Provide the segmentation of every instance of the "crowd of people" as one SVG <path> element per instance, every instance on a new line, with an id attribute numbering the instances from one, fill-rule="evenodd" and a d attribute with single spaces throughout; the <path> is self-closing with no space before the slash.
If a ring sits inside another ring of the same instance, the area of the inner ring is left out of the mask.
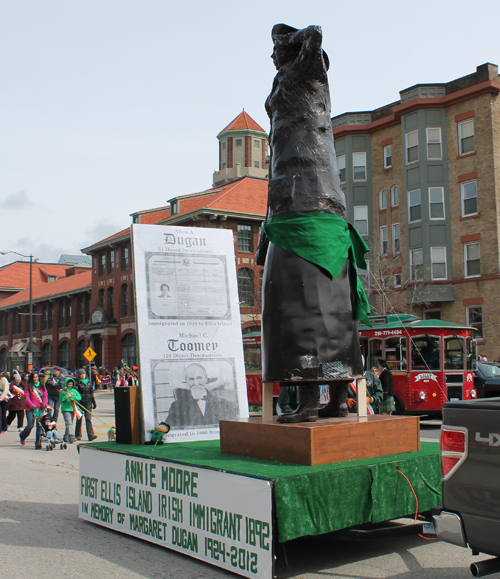
<path id="1" fill-rule="evenodd" d="M 110 372 L 104 368 L 92 367 L 90 379 L 86 369 L 66 370 L 56 366 L 41 370 L 36 368 L 28 374 L 17 368 L 10 373 L 6 371 L 0 373 L 0 434 L 6 433 L 15 420 L 19 434 L 20 444 L 24 446 L 31 433 L 35 428 L 35 449 L 42 449 L 42 436 L 50 432 L 52 437 L 58 439 L 57 424 L 60 413 L 64 420 L 65 429 L 62 441 L 70 444 L 82 438 L 84 420 L 88 441 L 97 439 L 92 423 L 93 411 L 97 407 L 94 390 L 138 385 L 138 378 L 135 371 L 127 367 L 120 368 L 116 367 Z"/>

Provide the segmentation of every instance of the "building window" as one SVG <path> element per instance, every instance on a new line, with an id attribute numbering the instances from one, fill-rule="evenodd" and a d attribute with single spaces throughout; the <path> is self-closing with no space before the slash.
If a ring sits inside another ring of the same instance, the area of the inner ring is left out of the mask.
<path id="1" fill-rule="evenodd" d="M 42 364 L 43 366 L 47 366 L 52 365 L 53 361 L 52 350 L 52 346 L 50 343 L 46 343 L 42 348 L 41 350 L 42 360 Z"/>
<path id="2" fill-rule="evenodd" d="M 42 305 L 42 331 L 46 330 L 47 328 L 47 307 L 46 305 Z"/>
<path id="3" fill-rule="evenodd" d="M 34 333 L 37 329 L 37 306 L 33 306 L 32 317 L 32 329 Z M 28 329 L 29 327 L 29 322 L 28 323 Z M 28 319 L 29 321 L 29 316 L 28 315 Z"/>
<path id="4" fill-rule="evenodd" d="M 367 236 L 368 234 L 368 206 L 354 206 L 354 225 L 360 235 Z"/>
<path id="5" fill-rule="evenodd" d="M 397 288 L 400 287 L 401 287 L 401 274 L 394 274 L 393 277 L 393 287 Z"/>
<path id="6" fill-rule="evenodd" d="M 85 322 L 86 324 L 90 323 L 90 304 L 91 296 L 89 293 L 85 295 Z"/>
<path id="7" fill-rule="evenodd" d="M 258 140 L 254 140 L 254 147 L 256 148 L 260 148 L 260 141 Z"/>
<path id="8" fill-rule="evenodd" d="M 109 250 L 108 253 L 107 274 L 111 274 L 114 272 L 115 266 L 115 250 Z"/>
<path id="9" fill-rule="evenodd" d="M 393 253 L 396 254 L 400 253 L 401 250 L 400 245 L 400 228 L 399 224 L 393 224 L 392 227 L 392 237 L 393 249 Z"/>
<path id="10" fill-rule="evenodd" d="M 341 155 L 337 156 L 337 164 L 340 175 L 340 179 L 341 183 L 344 183 L 346 179 L 346 172 L 345 155 Z"/>
<path id="11" fill-rule="evenodd" d="M 226 148 L 226 142 L 225 140 L 222 144 L 222 149 L 225 150 Z"/>
<path id="12" fill-rule="evenodd" d="M 259 168 L 260 166 L 260 165 L 259 161 L 254 161 L 254 168 Z"/>
<path id="13" fill-rule="evenodd" d="M 427 159 L 432 160 L 442 159 L 442 149 L 441 132 L 441 128 L 426 128 L 427 140 Z"/>
<path id="14" fill-rule="evenodd" d="M 7 348 L 2 348 L 0 351 L 0 368 L 5 369 L 7 368 L 8 352 Z"/>
<path id="15" fill-rule="evenodd" d="M 385 188 L 384 188 L 380 190 L 379 195 L 379 209 L 382 210 L 387 209 L 387 192 Z"/>
<path id="16" fill-rule="evenodd" d="M 238 147 L 242 146 L 242 139 L 235 139 L 235 146 Z"/>
<path id="17" fill-rule="evenodd" d="M 83 368 L 88 363 L 84 357 L 83 355 L 86 349 L 85 344 L 85 340 L 83 339 L 77 343 L 76 350 L 76 363 L 78 368 Z"/>
<path id="18" fill-rule="evenodd" d="M 238 288 L 240 305 L 244 307 L 254 307 L 254 273 L 252 269 L 246 268 L 240 268 L 238 271 Z"/>
<path id="19" fill-rule="evenodd" d="M 64 300 L 60 300 L 59 303 L 58 314 L 59 312 L 58 321 L 58 325 L 59 329 L 64 327 L 65 319 L 65 314 L 66 304 Z"/>
<path id="20" fill-rule="evenodd" d="M 414 250 L 410 250 L 410 279 L 412 282 L 419 281 L 423 280 L 423 249 L 416 249 Z"/>
<path id="21" fill-rule="evenodd" d="M 474 215 L 478 213 L 477 192 L 477 181 L 472 181 L 461 183 L 462 216 L 463 217 L 471 215 Z"/>
<path id="22" fill-rule="evenodd" d="M 222 164 L 222 169 L 226 169 L 227 165 L 225 162 L 223 163 Z"/>
<path id="23" fill-rule="evenodd" d="M 129 268 L 129 258 L 130 250 L 128 246 L 122 246 L 121 251 L 121 267 L 122 271 L 128 270 Z"/>
<path id="24" fill-rule="evenodd" d="M 71 300 L 67 298 L 66 302 L 65 311 L 66 318 L 65 319 L 65 323 L 66 327 L 70 327 L 71 325 L 72 309 Z"/>
<path id="25" fill-rule="evenodd" d="M 84 322 L 84 296 L 80 295 L 77 300 L 77 311 L 78 309 L 77 315 L 78 319 L 77 320 L 77 325 L 82 325 Z"/>
<path id="26" fill-rule="evenodd" d="M 253 240 L 252 225 L 238 225 L 237 230 L 237 236 L 238 252 L 253 252 Z"/>
<path id="27" fill-rule="evenodd" d="M 440 320 L 441 318 L 441 310 L 427 310 L 423 312 L 423 319 L 426 320 Z M 450 344 L 450 342 L 447 343 Z M 446 353 L 445 356 L 446 358 Z M 446 370 L 446 365 L 445 368 Z"/>
<path id="28" fill-rule="evenodd" d="M 358 181 L 366 181 L 366 152 L 354 152 L 353 155 L 353 180 Z"/>
<path id="29" fill-rule="evenodd" d="M 128 305 L 129 301 L 128 296 L 128 288 L 127 284 L 123 284 L 121 287 L 121 317 L 124 318 L 128 317 Z"/>
<path id="30" fill-rule="evenodd" d="M 465 277 L 475 277 L 480 276 L 480 245 L 478 241 L 473 243 L 468 243 L 464 244 Z"/>
<path id="31" fill-rule="evenodd" d="M 98 293 L 98 307 L 104 309 L 105 301 L 105 291 L 104 289 L 100 289 Z"/>
<path id="32" fill-rule="evenodd" d="M 417 130 L 406 133 L 406 154 L 407 164 L 419 161 L 418 160 L 418 132 Z"/>
<path id="33" fill-rule="evenodd" d="M 53 282 L 57 280 L 57 276 L 52 275 L 48 275 L 47 277 L 47 281 L 49 282 Z"/>
<path id="34" fill-rule="evenodd" d="M 121 349 L 121 360 L 122 364 L 124 363 L 130 367 L 137 364 L 136 343 L 136 338 L 135 334 L 130 333 L 125 335 L 122 339 L 120 343 Z"/>
<path id="35" fill-rule="evenodd" d="M 380 227 L 380 247 L 381 255 L 384 256 L 388 254 L 388 231 L 386 226 L 382 227 Z"/>
<path id="36" fill-rule="evenodd" d="M 468 326 L 473 328 L 477 331 L 476 338 L 483 338 L 483 319 L 482 306 L 476 306 L 468 306 L 466 309 L 466 322 Z"/>
<path id="37" fill-rule="evenodd" d="M 391 188 L 391 206 L 394 207 L 399 206 L 399 189 L 397 185 L 393 185 Z"/>
<path id="38" fill-rule="evenodd" d="M 172 216 L 178 214 L 179 212 L 179 203 L 178 201 L 174 201 L 170 203 L 170 212 Z"/>
<path id="39" fill-rule="evenodd" d="M 384 147 L 383 153 L 384 163 L 384 169 L 387 169 L 392 167 L 392 145 L 389 145 Z"/>
<path id="40" fill-rule="evenodd" d="M 108 311 L 108 319 L 110 320 L 114 319 L 114 291 L 113 287 L 109 287 L 107 291 Z"/>
<path id="41" fill-rule="evenodd" d="M 431 247 L 431 278 L 434 280 L 447 279 L 446 251 L 446 247 Z"/>
<path id="42" fill-rule="evenodd" d="M 408 192 L 409 217 L 410 222 L 420 221 L 422 216 L 421 211 L 421 193 L 420 189 L 416 189 Z"/>
<path id="43" fill-rule="evenodd" d="M 4 312 L 1 312 L 0 315 L 0 335 L 3 336 L 5 335 L 5 316 Z"/>
<path id="44" fill-rule="evenodd" d="M 458 124 L 459 155 L 464 155 L 475 151 L 474 130 L 474 120 L 470 119 L 459 123 Z"/>
<path id="45" fill-rule="evenodd" d="M 134 288 L 132 283 L 130 286 L 130 298 L 129 302 L 130 306 L 130 315 L 131 317 L 135 315 L 135 303 Z"/>
<path id="46" fill-rule="evenodd" d="M 69 342 L 65 341 L 60 344 L 58 348 L 58 365 L 62 367 L 66 367 L 66 368 L 70 366 L 70 346 Z"/>
<path id="47" fill-rule="evenodd" d="M 429 212 L 431 220 L 443 219 L 445 218 L 444 199 L 444 187 L 429 187 Z"/>
<path id="48" fill-rule="evenodd" d="M 99 257 L 99 276 L 101 276 L 105 275 L 106 258 L 106 254 L 105 253 L 101 253 Z"/>

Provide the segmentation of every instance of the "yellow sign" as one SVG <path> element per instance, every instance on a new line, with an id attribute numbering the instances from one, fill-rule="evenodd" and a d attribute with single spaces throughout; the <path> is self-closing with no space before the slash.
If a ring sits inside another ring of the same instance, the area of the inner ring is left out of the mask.
<path id="1" fill-rule="evenodd" d="M 89 363 L 90 362 L 96 357 L 97 353 L 94 351 L 89 347 L 84 353 L 83 355 Z"/>

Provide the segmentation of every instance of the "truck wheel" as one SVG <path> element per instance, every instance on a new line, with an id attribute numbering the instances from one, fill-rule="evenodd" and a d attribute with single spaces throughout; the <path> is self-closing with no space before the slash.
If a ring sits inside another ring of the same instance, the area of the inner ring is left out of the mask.
<path id="1" fill-rule="evenodd" d="M 405 413 L 405 409 L 404 404 L 400 397 L 394 394 L 394 398 L 396 410 L 392 413 L 395 415 L 404 415 Z"/>

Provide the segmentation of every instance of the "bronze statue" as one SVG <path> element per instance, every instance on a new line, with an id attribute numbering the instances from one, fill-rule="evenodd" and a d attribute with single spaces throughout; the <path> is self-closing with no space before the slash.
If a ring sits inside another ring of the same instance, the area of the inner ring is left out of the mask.
<path id="1" fill-rule="evenodd" d="M 294 384 L 299 386 L 299 406 L 296 412 L 279 416 L 278 422 L 316 421 L 319 384 L 330 384 L 330 404 L 320 412 L 320 416 L 344 416 L 348 415 L 347 390 L 349 381 L 362 374 L 362 362 L 355 316 L 366 321 L 367 301 L 358 281 L 355 266 L 364 266 L 364 253 L 368 249 L 353 227 L 345 221 L 346 211 L 345 197 L 340 185 L 331 124 L 331 111 L 327 72 L 329 64 L 327 55 L 322 49 L 322 34 L 320 26 L 312 26 L 299 30 L 283 24 L 273 26 L 272 36 L 274 43 L 273 60 L 278 71 L 265 106 L 271 122 L 268 209 L 256 255 L 257 263 L 265 266 L 263 282 L 262 340 L 263 344 L 263 381 L 278 382 L 284 387 Z"/>

